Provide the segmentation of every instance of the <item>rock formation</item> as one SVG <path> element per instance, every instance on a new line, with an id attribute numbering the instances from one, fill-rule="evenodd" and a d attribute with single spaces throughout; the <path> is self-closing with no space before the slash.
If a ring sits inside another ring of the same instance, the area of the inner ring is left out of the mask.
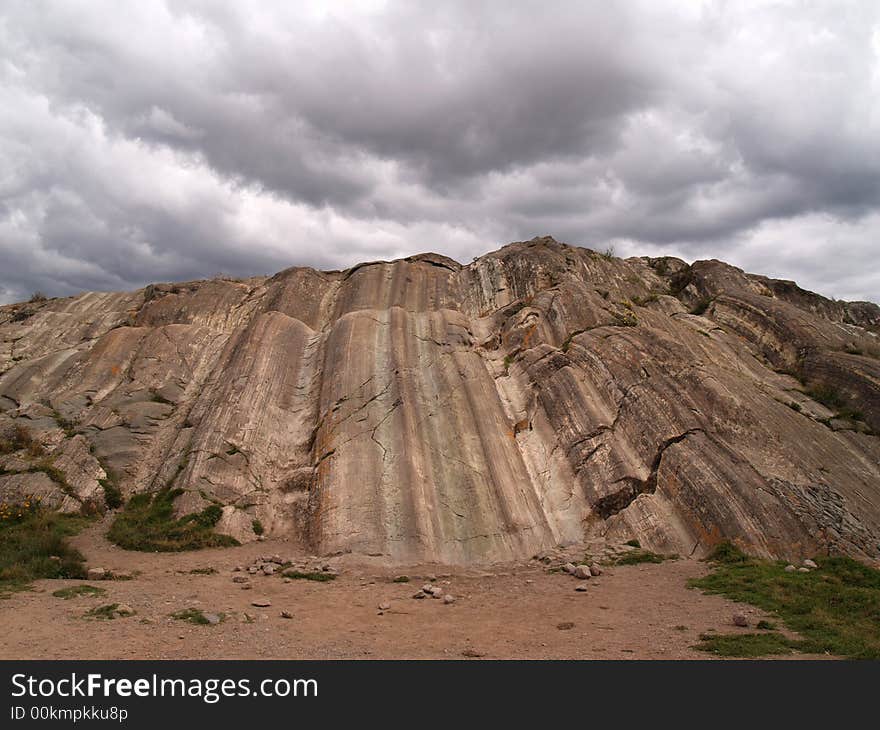
<path id="1" fill-rule="evenodd" d="M 684 262 L 670 257 L 621 259 L 542 238 L 506 246 L 465 266 L 435 253 L 329 272 L 294 267 L 267 278 L 159 284 L 131 293 L 94 293 L 0 307 L 0 430 L 10 433 L 0 463 L 0 500 L 35 494 L 56 509 L 102 508 L 106 486 L 118 485 L 123 497 L 171 486 L 184 489 L 175 506 L 181 515 L 199 511 L 212 502 L 224 506 L 218 529 L 243 541 L 256 539 L 255 530 L 289 538 L 314 553 L 355 552 L 398 562 L 476 563 L 520 558 L 596 535 L 638 539 L 646 549 L 699 556 L 724 537 L 757 554 L 794 558 L 831 551 L 876 559 L 880 551 L 880 309 L 874 304 L 831 301 L 786 282 L 753 275 L 717 261 Z"/>

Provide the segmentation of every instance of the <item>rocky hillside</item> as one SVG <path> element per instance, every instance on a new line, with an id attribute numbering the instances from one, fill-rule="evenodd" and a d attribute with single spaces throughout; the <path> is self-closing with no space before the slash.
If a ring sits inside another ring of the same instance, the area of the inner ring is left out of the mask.
<path id="1" fill-rule="evenodd" d="M 263 534 L 288 537 L 315 553 L 356 552 L 400 562 L 476 563 L 514 558 L 604 534 L 616 540 L 634 538 L 652 550 L 699 556 L 724 537 L 757 554 L 795 558 L 830 551 L 877 559 L 880 547 L 880 310 L 875 304 L 831 301 L 785 282 L 752 275 L 718 261 L 683 262 L 670 257 L 620 259 L 543 238 L 509 245 L 466 266 L 434 253 L 329 272 L 294 267 L 267 278 L 159 284 L 131 293 L 97 293 L 0 307 L 0 429 L 6 434 L 0 458 L 0 502 L 36 495 L 58 510 L 103 509 L 140 492 L 180 488 L 174 507 L 182 515 L 222 505 L 218 530 L 245 542 Z"/>

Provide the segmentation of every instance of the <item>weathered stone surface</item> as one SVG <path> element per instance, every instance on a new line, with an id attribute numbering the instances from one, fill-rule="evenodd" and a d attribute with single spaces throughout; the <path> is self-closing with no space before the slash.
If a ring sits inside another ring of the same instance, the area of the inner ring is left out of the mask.
<path id="1" fill-rule="evenodd" d="M 622 541 L 636 537 L 645 549 L 701 556 L 725 538 L 753 552 L 794 561 L 829 551 L 876 558 L 880 550 L 880 312 L 874 304 L 830 301 L 787 282 L 751 275 L 717 261 L 683 262 L 669 257 L 616 259 L 542 238 L 507 246 L 464 266 L 434 253 L 327 273 L 294 267 L 269 278 L 158 284 L 130 294 L 97 294 L 0 307 L 0 432 L 25 424 L 46 450 L 39 458 L 22 450 L 0 455 L 0 500 L 40 493 L 51 507 L 72 511 L 104 496 L 99 484 L 112 473 L 125 496 L 170 485 L 185 490 L 175 505 L 181 515 L 221 503 L 220 530 L 243 541 L 282 535 L 315 554 L 358 552 L 394 562 L 478 563 L 527 557 L 597 536 Z"/>

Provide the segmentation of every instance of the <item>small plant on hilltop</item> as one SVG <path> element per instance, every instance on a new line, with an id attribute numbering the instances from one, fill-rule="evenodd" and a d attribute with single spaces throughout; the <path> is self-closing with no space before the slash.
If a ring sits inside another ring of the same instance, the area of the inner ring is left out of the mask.
<path id="1" fill-rule="evenodd" d="M 264 534 L 264 527 L 259 519 L 254 519 L 252 522 L 252 529 L 254 533 L 258 536 Z"/>
<path id="2" fill-rule="evenodd" d="M 758 626 L 768 633 L 756 634 L 704 636 L 698 649 L 726 656 L 757 656 L 784 652 L 827 653 L 853 658 L 880 658 L 880 572 L 847 557 L 816 558 L 820 568 L 805 572 L 785 572 L 786 563 L 750 557 L 730 543 L 721 543 L 708 559 L 713 565 L 713 571 L 708 576 L 690 581 L 691 587 L 753 605 L 776 615 L 803 638 L 793 639 L 774 631 L 771 621 Z"/>
<path id="3" fill-rule="evenodd" d="M 232 536 L 217 534 L 213 529 L 222 515 L 222 509 L 217 505 L 210 505 L 200 512 L 174 519 L 174 500 L 184 492 L 180 489 L 164 489 L 154 493 L 141 493 L 130 498 L 124 510 L 116 517 L 107 534 L 108 539 L 121 547 L 131 550 L 166 552 L 184 551 L 212 547 L 225 547 L 239 544 Z"/>

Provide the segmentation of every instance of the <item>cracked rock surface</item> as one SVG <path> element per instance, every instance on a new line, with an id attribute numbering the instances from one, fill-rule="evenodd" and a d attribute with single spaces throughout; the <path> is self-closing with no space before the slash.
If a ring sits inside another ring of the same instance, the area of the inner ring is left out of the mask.
<path id="1" fill-rule="evenodd" d="M 314 554 L 359 553 L 394 563 L 431 562 L 465 564 L 512 560 L 593 538 L 638 539 L 644 549 L 700 556 L 726 538 L 757 554 L 795 559 L 829 551 L 876 559 L 880 552 L 880 309 L 872 303 L 831 301 L 786 282 L 753 275 L 717 261 L 684 262 L 670 257 L 620 259 L 542 238 L 508 245 L 465 266 L 435 253 L 330 272 L 295 267 L 267 277 L 156 284 L 134 293 L 96 293 L 0 307 L 0 431 L 25 425 L 43 450 L 7 448 L 0 458 L 0 500 L 38 493 L 55 508 L 70 510 L 102 500 L 109 479 L 124 495 L 173 487 L 185 490 L 175 504 L 181 515 L 215 503 L 224 507 L 218 529 L 242 541 L 257 540 L 255 530 L 290 539 Z"/>

